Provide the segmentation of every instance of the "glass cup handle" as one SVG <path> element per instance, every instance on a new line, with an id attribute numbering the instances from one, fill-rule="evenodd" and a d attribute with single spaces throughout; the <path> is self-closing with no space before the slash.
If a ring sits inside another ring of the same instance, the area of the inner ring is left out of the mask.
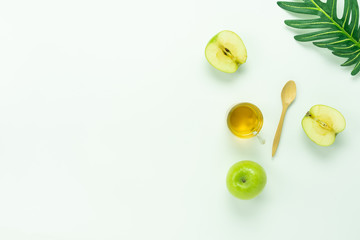
<path id="1" fill-rule="evenodd" d="M 255 135 L 256 135 L 257 138 L 261 144 L 265 144 L 265 140 L 261 135 L 261 134 L 256 131 L 252 133 Z"/>

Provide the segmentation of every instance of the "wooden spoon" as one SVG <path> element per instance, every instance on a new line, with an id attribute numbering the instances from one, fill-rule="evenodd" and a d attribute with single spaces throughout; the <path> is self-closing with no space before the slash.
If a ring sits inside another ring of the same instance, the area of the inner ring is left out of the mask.
<path id="1" fill-rule="evenodd" d="M 281 116 L 276 133 L 274 138 L 272 150 L 272 156 L 274 156 L 276 152 L 279 143 L 283 125 L 285 114 L 289 106 L 294 100 L 296 96 L 296 85 L 294 81 L 288 81 L 283 88 L 281 94 L 282 106 L 283 108 Z"/>

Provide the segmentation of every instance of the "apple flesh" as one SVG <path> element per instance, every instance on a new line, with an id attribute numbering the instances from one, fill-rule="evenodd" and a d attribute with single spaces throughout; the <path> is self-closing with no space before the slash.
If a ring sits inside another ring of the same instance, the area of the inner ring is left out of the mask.
<path id="1" fill-rule="evenodd" d="M 266 184 L 267 180 L 266 174 L 264 170 L 260 165 L 255 162 L 251 161 L 241 161 L 236 163 L 229 169 L 226 180 L 227 187 L 230 193 L 234 196 L 240 199 L 246 200 L 251 199 L 255 197 L 262 191 Z"/>
<path id="2" fill-rule="evenodd" d="M 337 110 L 331 107 L 324 105 L 314 105 L 306 114 L 302 120 L 302 126 L 306 134 L 312 141 L 321 146 L 329 146 L 333 144 L 335 140 L 337 134 L 341 132 L 345 129 L 346 123 L 345 119 L 341 113 Z"/>
<path id="3" fill-rule="evenodd" d="M 246 62 L 247 56 L 247 52 L 244 44 L 241 38 L 235 33 L 231 31 L 224 30 L 214 36 L 208 43 L 205 50 L 205 54 L 206 58 L 211 65 L 217 69 L 224 72 L 228 73 L 232 73 L 236 71 L 240 65 Z"/>

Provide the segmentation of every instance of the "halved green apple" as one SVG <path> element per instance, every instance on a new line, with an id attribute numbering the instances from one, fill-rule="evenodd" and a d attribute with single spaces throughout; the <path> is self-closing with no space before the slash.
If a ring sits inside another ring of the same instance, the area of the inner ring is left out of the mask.
<path id="1" fill-rule="evenodd" d="M 302 120 L 302 126 L 306 134 L 312 141 L 321 146 L 328 146 L 334 143 L 337 134 L 341 132 L 345 129 L 346 123 L 345 119 L 341 113 L 337 110 L 331 107 L 323 105 L 314 105 L 306 114 Z"/>
<path id="2" fill-rule="evenodd" d="M 232 73 L 236 71 L 240 65 L 246 62 L 247 56 L 247 52 L 244 44 L 241 38 L 235 33 L 231 31 L 225 30 L 215 35 L 208 43 L 205 50 L 205 54 L 206 58 L 211 65 L 217 69 L 224 72 L 228 73 Z"/>

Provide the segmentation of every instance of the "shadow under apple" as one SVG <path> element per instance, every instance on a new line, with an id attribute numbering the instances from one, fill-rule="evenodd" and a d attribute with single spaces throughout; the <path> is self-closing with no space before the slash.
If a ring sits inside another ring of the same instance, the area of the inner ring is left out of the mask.
<path id="1" fill-rule="evenodd" d="M 222 72 L 219 70 L 218 70 L 212 66 L 205 60 L 204 62 L 204 66 L 206 63 L 206 71 L 211 78 L 217 81 L 220 81 L 225 83 L 232 82 L 238 79 L 243 75 L 246 73 L 246 67 L 241 65 L 239 67 L 237 71 L 233 73 L 228 73 Z"/>
<path id="2" fill-rule="evenodd" d="M 267 199 L 266 192 L 261 192 L 259 195 L 252 199 L 248 200 L 242 200 L 237 198 L 233 196 L 228 192 L 225 193 L 226 203 L 227 209 L 234 215 L 243 217 L 247 219 L 254 217 L 258 214 L 262 214 L 264 206 L 267 201 Z"/>
<path id="3" fill-rule="evenodd" d="M 324 160 L 334 159 L 331 156 L 337 151 L 342 148 L 347 144 L 346 142 L 346 138 L 343 137 L 341 133 L 337 135 L 335 141 L 332 145 L 328 146 L 322 146 L 318 145 L 311 140 L 304 132 L 301 128 L 299 134 L 300 135 L 302 139 L 302 143 L 310 150 L 313 155 L 318 156 L 315 158 Z"/>

